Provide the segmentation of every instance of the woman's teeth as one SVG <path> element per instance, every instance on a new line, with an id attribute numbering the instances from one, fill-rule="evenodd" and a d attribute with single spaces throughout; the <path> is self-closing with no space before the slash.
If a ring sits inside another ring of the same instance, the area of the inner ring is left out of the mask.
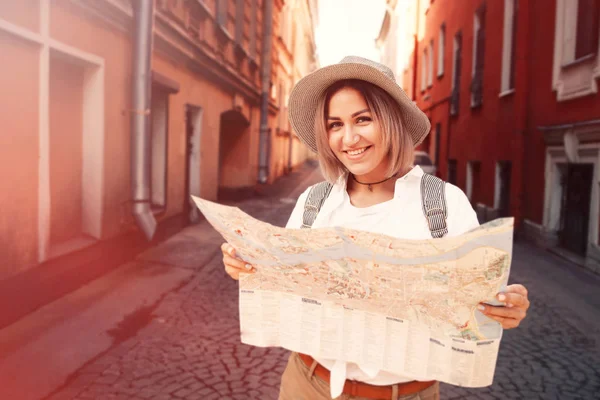
<path id="1" fill-rule="evenodd" d="M 368 147 L 364 147 L 364 148 L 356 150 L 348 151 L 346 152 L 350 155 L 357 155 L 362 153 L 368 149 Z"/>

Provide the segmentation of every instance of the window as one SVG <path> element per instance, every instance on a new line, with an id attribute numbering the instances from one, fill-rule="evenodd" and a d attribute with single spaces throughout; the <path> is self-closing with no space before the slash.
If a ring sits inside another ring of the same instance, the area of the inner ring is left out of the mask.
<path id="1" fill-rule="evenodd" d="M 473 166 L 472 161 L 468 161 L 467 163 L 466 180 L 466 188 L 465 193 L 470 202 L 471 200 L 472 202 L 472 197 L 473 175 Z"/>
<path id="2" fill-rule="evenodd" d="M 291 47 L 291 35 L 293 26 L 292 25 L 292 10 L 290 4 L 285 4 L 281 12 L 280 22 L 280 31 L 279 35 L 288 48 L 289 50 Z"/>
<path id="3" fill-rule="evenodd" d="M 509 161 L 499 161 L 496 165 L 495 191 L 494 208 L 498 210 L 498 217 L 507 217 L 510 213 L 510 193 L 511 181 L 512 163 Z"/>
<path id="4" fill-rule="evenodd" d="M 243 42 L 244 17 L 244 4 L 245 0 L 237 0 L 236 5 L 236 11 L 235 34 L 235 42 L 240 46 L 242 46 Z"/>
<path id="5" fill-rule="evenodd" d="M 250 59 L 254 60 L 256 59 L 257 47 L 257 27 L 258 11 L 257 0 L 253 0 L 251 3 L 250 29 L 249 50 Z"/>
<path id="6" fill-rule="evenodd" d="M 478 107 L 482 105 L 483 99 L 483 72 L 485 53 L 485 2 L 476 12 L 474 16 L 473 56 L 472 65 L 471 99 L 471 107 Z"/>
<path id="7" fill-rule="evenodd" d="M 552 88 L 557 94 L 557 101 L 566 101 L 598 93 L 598 87 L 596 81 L 600 76 L 600 58 L 598 54 L 599 38 L 600 0 L 556 0 L 556 14 L 554 30 L 554 47 Z"/>
<path id="8" fill-rule="evenodd" d="M 287 114 L 285 112 L 285 104 L 284 100 L 285 96 L 284 91 L 284 86 L 283 82 L 279 82 L 278 93 L 278 97 L 279 103 L 278 101 L 279 109 L 279 120 L 278 125 L 280 129 L 280 130 L 284 131 L 285 130 L 284 125 L 287 118 Z"/>
<path id="9" fill-rule="evenodd" d="M 454 37 L 453 48 L 453 70 L 452 89 L 450 109 L 450 115 L 457 115 L 459 110 L 460 76 L 461 78 L 462 52 L 462 33 L 458 32 Z"/>
<path id="10" fill-rule="evenodd" d="M 433 82 L 433 67 L 434 63 L 433 59 L 434 51 L 434 44 L 433 40 L 431 40 L 429 45 L 429 49 L 428 54 L 429 54 L 428 63 L 428 77 L 427 81 L 428 87 L 431 87 Z"/>
<path id="11" fill-rule="evenodd" d="M 587 56 L 595 54 L 598 50 L 598 45 L 600 9 L 600 0 L 578 0 L 576 37 L 575 50 L 575 60 L 580 59 Z"/>
<path id="12" fill-rule="evenodd" d="M 423 93 L 426 89 L 427 81 L 427 67 L 428 63 L 427 56 L 427 52 L 425 48 L 423 51 L 423 57 L 421 67 L 421 90 Z"/>
<path id="13" fill-rule="evenodd" d="M 278 36 L 283 39 L 284 39 L 286 30 L 287 28 L 287 5 L 286 6 L 285 4 L 281 10 L 280 17 L 279 32 Z"/>
<path id="14" fill-rule="evenodd" d="M 439 34 L 438 47 L 438 57 L 437 72 L 437 76 L 439 77 L 443 76 L 444 72 L 444 64 L 445 42 L 445 24 L 442 24 L 440 28 Z"/>
<path id="15" fill-rule="evenodd" d="M 154 209 L 163 209 L 166 205 L 166 189 L 167 167 L 167 149 L 168 127 L 168 92 L 164 90 L 158 85 L 153 85 L 152 89 L 151 112 L 151 182 L 150 193 L 151 207 Z"/>
<path id="16" fill-rule="evenodd" d="M 478 197 L 480 182 L 480 165 L 481 165 L 479 161 L 469 161 L 467 164 L 466 194 L 470 202 L 477 201 Z"/>
<path id="17" fill-rule="evenodd" d="M 564 20 L 562 36 L 563 45 L 562 60 L 563 65 L 567 65 L 582 58 L 594 55 L 598 50 L 598 21 L 600 17 L 600 0 L 579 0 L 577 1 L 567 1 L 563 5 L 562 14 L 558 16 Z"/>
<path id="18" fill-rule="evenodd" d="M 517 20 L 517 12 L 518 0 L 505 0 L 504 5 L 503 49 L 502 62 L 501 93 L 505 93 L 514 88 L 515 62 L 515 47 Z"/>
<path id="19" fill-rule="evenodd" d="M 448 160 L 448 174 L 447 181 L 452 184 L 456 185 L 457 181 L 457 160 L 453 159 L 449 159 L 451 160 Z"/>
<path id="20" fill-rule="evenodd" d="M 216 15 L 216 20 L 218 24 L 219 25 L 223 28 L 226 28 L 227 20 L 227 4 L 228 0 L 217 0 L 216 3 L 217 10 Z"/>

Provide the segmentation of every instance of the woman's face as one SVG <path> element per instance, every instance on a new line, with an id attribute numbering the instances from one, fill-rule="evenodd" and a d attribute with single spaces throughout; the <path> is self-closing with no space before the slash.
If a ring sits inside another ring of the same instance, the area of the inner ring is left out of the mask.
<path id="1" fill-rule="evenodd" d="M 387 156 L 388 151 L 384 147 L 379 124 L 374 120 L 374 116 L 360 92 L 352 88 L 342 88 L 330 98 L 326 124 L 328 135 L 329 146 L 336 156 L 351 173 L 358 177 L 367 175 L 371 178 L 378 179 L 385 179 L 384 175 L 387 170 L 388 161 Z"/>

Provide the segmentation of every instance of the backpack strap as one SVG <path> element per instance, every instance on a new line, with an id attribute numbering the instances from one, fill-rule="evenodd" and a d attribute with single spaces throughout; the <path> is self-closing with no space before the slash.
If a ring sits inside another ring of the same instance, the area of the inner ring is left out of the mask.
<path id="1" fill-rule="evenodd" d="M 422 175 L 421 184 L 421 193 L 423 212 L 427 220 L 430 231 L 433 238 L 440 238 L 445 236 L 448 232 L 446 221 L 447 215 L 447 210 L 445 194 L 445 182 L 439 178 L 426 173 Z"/>
<path id="2" fill-rule="evenodd" d="M 329 195 L 333 187 L 331 183 L 324 181 L 312 186 L 310 190 L 304 206 L 303 221 L 301 228 L 306 229 L 311 228 L 324 202 Z"/>
<path id="3" fill-rule="evenodd" d="M 424 216 L 426 217 L 431 234 L 433 238 L 440 238 L 445 236 L 448 232 L 446 222 L 447 214 L 447 210 L 445 194 L 445 182 L 442 180 L 430 174 L 423 174 L 421 181 L 421 197 Z M 311 228 L 322 206 L 332 190 L 333 185 L 325 181 L 312 186 L 305 202 L 303 217 L 302 229 Z"/>

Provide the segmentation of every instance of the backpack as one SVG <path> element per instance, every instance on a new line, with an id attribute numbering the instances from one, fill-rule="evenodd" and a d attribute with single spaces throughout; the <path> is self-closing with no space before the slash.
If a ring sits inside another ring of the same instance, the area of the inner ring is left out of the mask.
<path id="1" fill-rule="evenodd" d="M 424 173 L 421 180 L 421 197 L 423 213 L 427 220 L 429 229 L 433 238 L 440 238 L 445 236 L 448 232 L 446 223 L 447 211 L 445 193 L 445 182 L 438 178 L 432 175 Z M 303 220 L 301 228 L 306 229 L 311 228 L 322 206 L 329 195 L 333 187 L 331 183 L 325 181 L 312 186 L 310 190 L 304 206 Z"/>

